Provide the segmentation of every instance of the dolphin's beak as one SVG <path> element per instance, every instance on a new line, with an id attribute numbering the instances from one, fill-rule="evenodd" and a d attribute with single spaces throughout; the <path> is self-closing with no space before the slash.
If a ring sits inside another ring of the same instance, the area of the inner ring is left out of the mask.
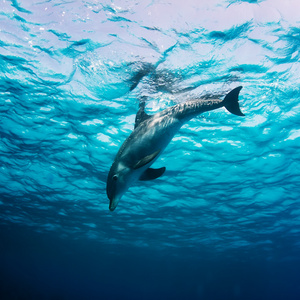
<path id="1" fill-rule="evenodd" d="M 110 211 L 114 211 L 117 206 L 119 201 L 119 197 L 115 197 L 115 198 L 110 199 L 109 209 Z"/>
<path id="2" fill-rule="evenodd" d="M 113 206 L 110 202 L 109 209 L 110 211 L 114 211 L 116 207 L 117 206 Z"/>

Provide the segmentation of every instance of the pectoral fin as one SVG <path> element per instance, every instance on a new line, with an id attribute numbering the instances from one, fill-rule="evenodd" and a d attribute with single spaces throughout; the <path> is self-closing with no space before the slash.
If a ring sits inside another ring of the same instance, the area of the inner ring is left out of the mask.
<path id="1" fill-rule="evenodd" d="M 137 169 L 142 167 L 149 163 L 150 162 L 155 159 L 155 158 L 160 152 L 160 150 L 158 150 L 153 153 L 144 157 L 140 160 L 134 165 L 133 169 Z"/>
<path id="2" fill-rule="evenodd" d="M 163 168 L 155 169 L 149 168 L 143 173 L 139 179 L 139 180 L 143 181 L 152 180 L 157 178 L 161 176 L 162 176 L 166 169 L 165 167 L 161 167 Z"/>

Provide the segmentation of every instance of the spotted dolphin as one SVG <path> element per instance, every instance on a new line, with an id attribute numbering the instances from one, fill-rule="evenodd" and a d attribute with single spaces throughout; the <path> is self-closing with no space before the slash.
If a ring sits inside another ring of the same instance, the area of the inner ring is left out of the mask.
<path id="1" fill-rule="evenodd" d="M 238 96 L 242 87 L 240 86 L 232 90 L 225 96 L 224 100 L 216 99 L 205 100 L 201 99 L 190 101 L 173 106 L 153 115 L 149 115 L 145 113 L 145 102 L 141 104 L 135 120 L 135 126 L 133 131 L 121 146 L 110 169 L 107 180 L 106 192 L 110 201 L 109 208 L 111 212 L 116 208 L 120 199 L 130 186 L 139 180 L 152 180 L 162 176 L 165 171 L 165 167 L 154 169 L 150 167 L 158 158 L 180 128 L 191 119 L 204 112 L 224 107 L 233 114 L 240 116 L 244 116 L 240 109 L 238 101 Z"/>

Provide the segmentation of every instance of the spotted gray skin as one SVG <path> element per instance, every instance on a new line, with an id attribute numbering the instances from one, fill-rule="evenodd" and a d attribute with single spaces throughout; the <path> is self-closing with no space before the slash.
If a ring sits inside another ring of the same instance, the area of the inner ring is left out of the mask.
<path id="1" fill-rule="evenodd" d="M 244 116 L 239 107 L 238 98 L 239 93 L 242 88 L 241 86 L 230 91 L 223 100 L 217 99 L 189 101 L 169 108 L 162 111 L 151 116 L 146 114 L 144 110 L 145 104 L 142 104 L 136 116 L 135 127 L 133 131 L 120 148 L 110 169 L 108 176 L 106 189 L 108 197 L 110 201 L 109 208 L 111 212 L 116 208 L 123 194 L 127 191 L 129 187 L 139 180 L 152 180 L 161 176 L 165 171 L 165 167 L 157 169 L 149 168 L 158 158 L 180 128 L 188 121 L 201 113 L 219 108 L 224 107 L 230 112 L 239 116 Z"/>

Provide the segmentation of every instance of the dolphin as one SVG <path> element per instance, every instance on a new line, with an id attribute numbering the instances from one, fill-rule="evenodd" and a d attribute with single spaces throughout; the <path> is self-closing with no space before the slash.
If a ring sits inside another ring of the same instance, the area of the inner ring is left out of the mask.
<path id="1" fill-rule="evenodd" d="M 201 99 L 190 101 L 173 106 L 153 115 L 148 115 L 145 111 L 145 101 L 141 104 L 136 116 L 134 130 L 125 141 L 120 148 L 111 167 L 108 175 L 106 189 L 107 195 L 110 201 L 109 206 L 110 211 L 114 211 L 123 195 L 128 189 L 132 185 L 139 180 L 143 181 L 155 179 L 163 175 L 166 169 L 165 167 L 154 169 L 150 167 L 158 158 L 180 128 L 191 119 L 204 112 L 224 107 L 233 114 L 240 116 L 244 116 L 240 109 L 238 101 L 238 95 L 243 86 L 239 86 L 228 93 L 223 100 L 217 99 L 213 99 L 205 100 Z"/>

